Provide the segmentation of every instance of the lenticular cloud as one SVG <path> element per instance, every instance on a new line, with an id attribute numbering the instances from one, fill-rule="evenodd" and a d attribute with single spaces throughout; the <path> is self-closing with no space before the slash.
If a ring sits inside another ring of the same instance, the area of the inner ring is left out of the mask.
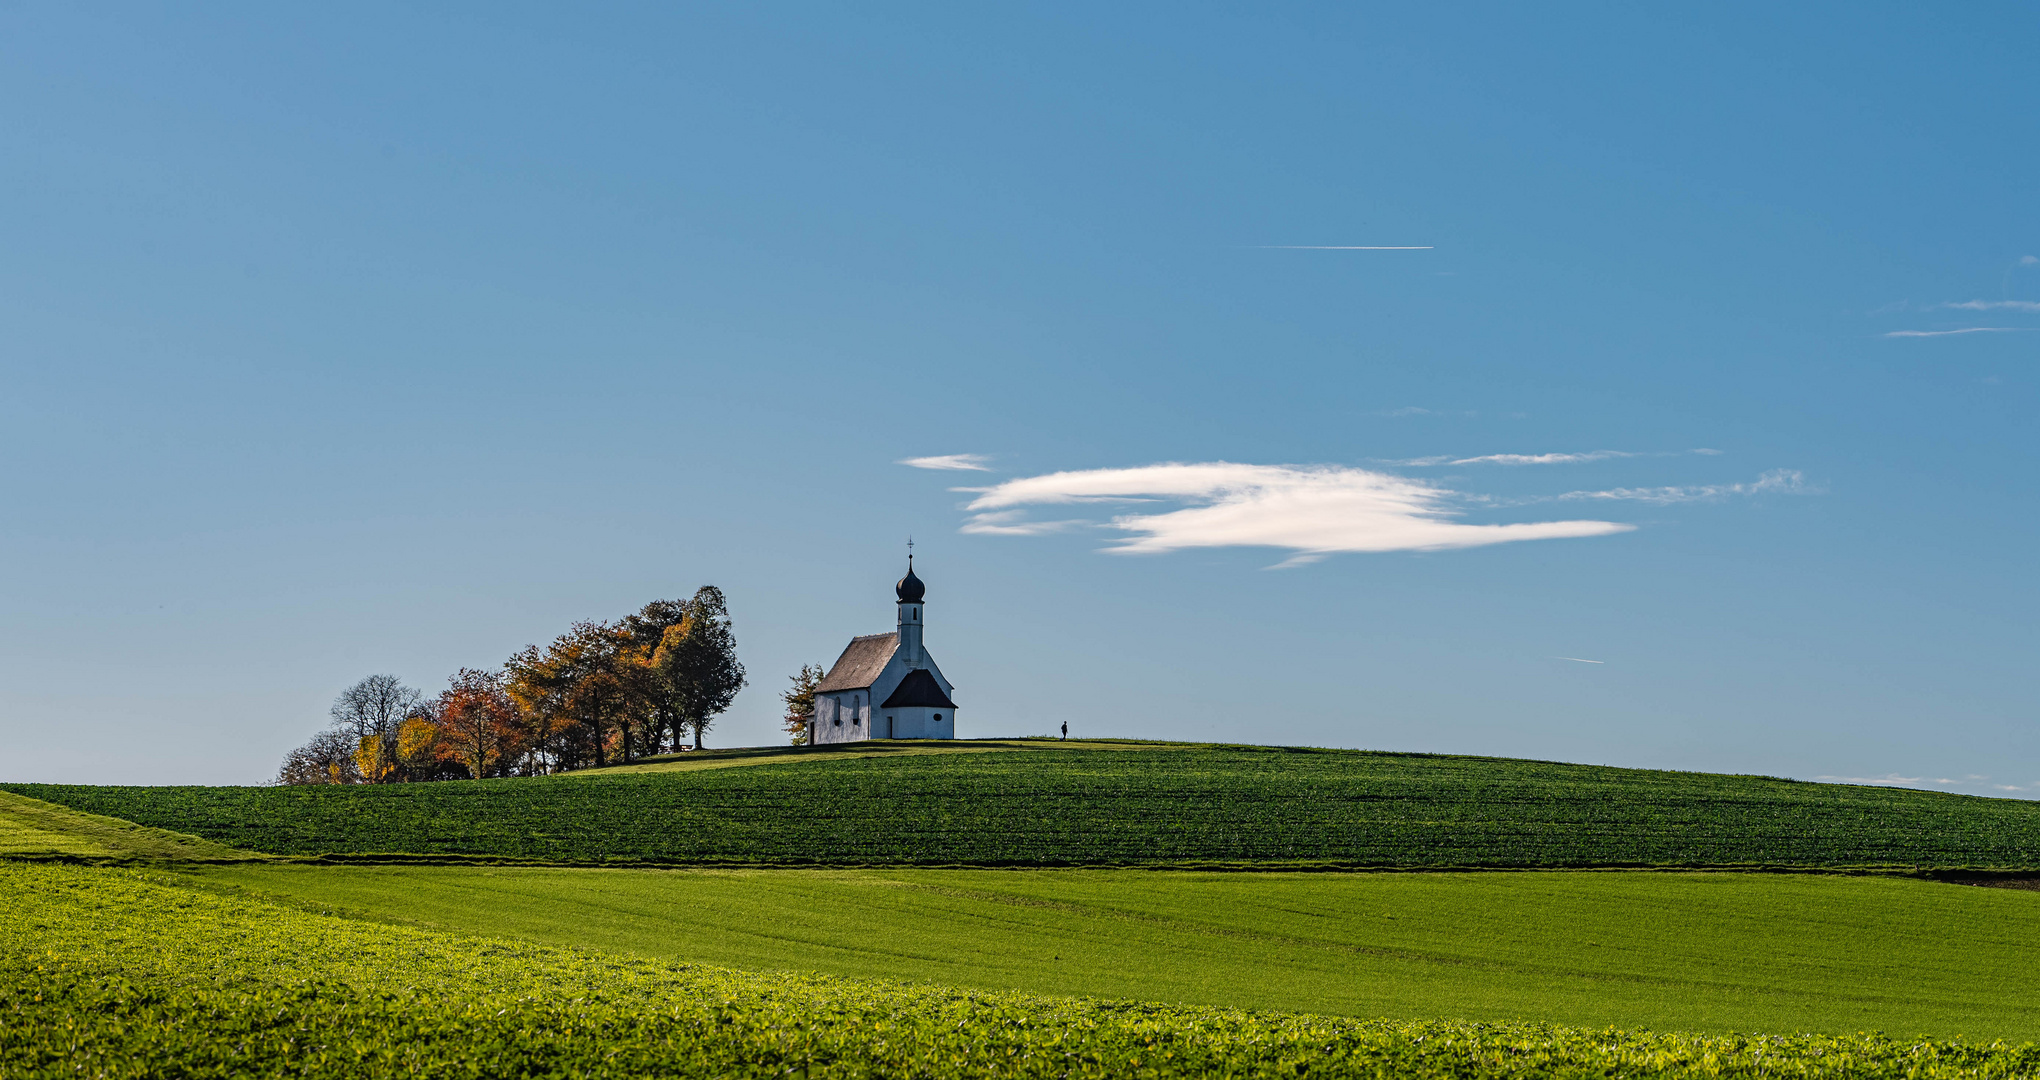
<path id="1" fill-rule="evenodd" d="M 1073 471 L 1016 479 L 977 491 L 964 532 L 1022 536 L 1090 522 L 1027 522 L 1024 508 L 1045 505 L 1159 503 L 1187 504 L 1171 510 L 1120 513 L 1103 524 L 1125 534 L 1110 550 L 1125 553 L 1161 553 L 1193 548 L 1245 546 L 1274 547 L 1296 552 L 1284 565 L 1308 562 L 1333 553 L 1449 550 L 1528 540 L 1585 537 L 1630 531 L 1630 524 L 1586 520 L 1480 525 L 1456 521 L 1450 490 L 1391 474 L 1338 466 L 1302 467 L 1215 463 L 1164 463 L 1140 468 Z"/>

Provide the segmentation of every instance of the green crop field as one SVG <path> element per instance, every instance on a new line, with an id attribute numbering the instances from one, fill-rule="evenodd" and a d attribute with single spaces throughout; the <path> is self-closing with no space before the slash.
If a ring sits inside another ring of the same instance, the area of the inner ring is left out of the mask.
<path id="1" fill-rule="evenodd" d="M 98 862 L 146 860 L 219 861 L 244 861 L 256 856 L 195 837 L 144 827 L 127 821 L 86 813 L 0 790 L 0 858 L 59 859 Z"/>
<path id="2" fill-rule="evenodd" d="M 1252 863 L 1389 867 L 1850 866 L 2040 868 L 2040 804 L 1904 790 L 1483 758 L 1164 744 L 1129 752 L 1036 745 L 1041 749 L 878 756 L 772 751 L 758 765 L 466 783 L 300 788 L 96 787 L 10 784 L 7 791 L 255 851 L 287 855 L 402 853 L 579 863 L 1057 866 Z"/>
<path id="3" fill-rule="evenodd" d="M 681 870 L 253 865 L 204 870 L 202 879 L 329 910 L 551 944 L 588 946 L 658 960 L 894 978 L 970 987 L 1392 1018 L 1453 1017 L 1713 1031 L 1863 1031 L 2040 1039 L 2040 893 L 1868 876 L 1636 872 L 1249 874 L 1135 870 Z"/>
<path id="4" fill-rule="evenodd" d="M 616 1076 L 889 1077 L 1478 1077 L 1643 1076 L 1684 1077 L 2013 1077 L 2040 1071 L 2040 1046 L 1858 1035 L 1718 1036 L 1446 1021 L 1350 1020 L 1302 1015 L 969 991 L 810 975 L 745 973 L 341 918 L 191 887 L 166 874 L 0 861 L 0 1073 L 10 1078 L 203 1076 L 462 1077 Z"/>
<path id="5" fill-rule="evenodd" d="M 1925 793 L 1486 759 L 1151 744 L 1070 745 L 1012 742 L 838 752 L 726 751 L 556 779 L 342 788 L 103 788 L 8 785 L 0 795 L 0 1075 L 1235 1076 L 2014 1076 L 2040 1073 L 2040 1047 L 1986 1041 L 2040 1038 L 2040 894 L 1875 875 L 1586 871 L 1326 873 L 1333 866 L 1855 865 L 2021 868 L 2034 864 L 2032 804 Z M 326 852 L 541 861 L 769 864 L 747 868 L 331 865 L 289 861 Z M 1250 873 L 1153 868 L 1201 864 L 1256 868 Z M 1025 869 L 1073 863 L 1126 864 L 1116 869 Z"/>

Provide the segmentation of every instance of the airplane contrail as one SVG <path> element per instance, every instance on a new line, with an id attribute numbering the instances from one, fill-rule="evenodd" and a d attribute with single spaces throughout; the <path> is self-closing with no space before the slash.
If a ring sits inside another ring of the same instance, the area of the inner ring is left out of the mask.
<path id="1" fill-rule="evenodd" d="M 1604 661 L 1586 659 L 1573 657 L 1560 656 L 1553 658 L 1564 660 L 1594 664 L 1604 664 Z"/>
<path id="2" fill-rule="evenodd" d="M 1343 246 L 1321 245 L 1259 245 L 1258 249 L 1271 250 L 1347 250 L 1380 251 L 1434 250 L 1435 246 L 1430 245 L 1416 246 Z"/>

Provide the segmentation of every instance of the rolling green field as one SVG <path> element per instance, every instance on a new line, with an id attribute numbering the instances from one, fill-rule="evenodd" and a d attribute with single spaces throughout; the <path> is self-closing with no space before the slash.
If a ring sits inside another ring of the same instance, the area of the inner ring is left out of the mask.
<path id="1" fill-rule="evenodd" d="M 2040 1021 L 2040 892 L 1965 887 L 1893 874 L 1697 872 L 1683 867 L 2027 870 L 2040 860 L 2040 805 L 1921 792 L 1477 758 L 1166 744 L 991 742 L 712 752 L 551 779 L 336 788 L 137 788 L 0 785 L 0 1076 L 1456 1076 L 2040 1076 Z"/>
<path id="2" fill-rule="evenodd" d="M 1370 1020 L 954 990 L 808 975 L 745 973 L 333 917 L 181 885 L 168 875 L 117 869 L 0 862 L 0 1072 L 11 1078 L 208 1076 L 437 1077 L 641 1076 L 960 1077 L 1562 1077 L 2016 1077 L 2040 1071 L 2040 1046 L 1858 1035 L 1696 1036 L 1519 1024 Z"/>
<path id="3" fill-rule="evenodd" d="M 564 863 L 1017 866 L 1279 864 L 1368 867 L 1870 866 L 2029 869 L 2040 867 L 2040 803 L 1741 776 L 1662 772 L 1487 758 L 1164 744 L 1129 752 L 1012 743 L 1038 749 L 879 755 L 866 743 L 857 754 L 757 752 L 755 766 L 659 771 L 663 765 L 590 776 L 384 786 L 271 788 L 0 786 L 27 796 L 259 852 L 296 856 L 408 854 L 440 858 L 477 857 Z"/>
<path id="4" fill-rule="evenodd" d="M 585 946 L 657 960 L 924 981 L 966 987 L 1402 1019 L 1437 1017 L 1711 1031 L 1864 1031 L 2040 1040 L 2040 893 L 1866 876 L 1621 872 L 1255 874 L 1125 870 L 766 870 L 686 871 L 253 865 L 204 870 L 202 881 L 292 898 L 309 907 L 551 944 Z"/>
<path id="5" fill-rule="evenodd" d="M 0 858 L 58 859 L 97 862 L 174 860 L 189 861 L 243 861 L 259 857 L 196 837 L 140 826 L 128 821 L 86 813 L 0 790 Z"/>

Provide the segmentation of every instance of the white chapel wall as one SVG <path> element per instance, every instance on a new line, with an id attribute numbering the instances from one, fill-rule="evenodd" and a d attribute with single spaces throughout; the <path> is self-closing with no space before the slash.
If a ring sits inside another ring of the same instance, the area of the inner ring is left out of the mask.
<path id="1" fill-rule="evenodd" d="M 858 690 L 819 695 L 816 699 L 813 744 L 826 744 L 862 741 L 873 737 L 869 724 L 872 711 L 869 691 Z"/>

